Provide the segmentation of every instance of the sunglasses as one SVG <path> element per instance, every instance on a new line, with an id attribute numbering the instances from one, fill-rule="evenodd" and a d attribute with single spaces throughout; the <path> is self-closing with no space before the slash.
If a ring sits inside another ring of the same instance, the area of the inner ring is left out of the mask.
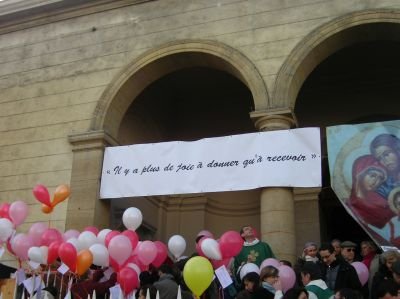
<path id="1" fill-rule="evenodd" d="M 346 248 L 346 251 L 349 252 L 355 252 L 355 248 Z"/>

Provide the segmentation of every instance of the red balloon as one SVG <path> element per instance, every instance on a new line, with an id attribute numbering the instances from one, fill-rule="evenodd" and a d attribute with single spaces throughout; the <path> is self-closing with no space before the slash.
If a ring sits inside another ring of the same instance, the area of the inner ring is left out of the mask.
<path id="1" fill-rule="evenodd" d="M 11 220 L 10 215 L 9 217 L 9 212 L 10 204 L 8 203 L 3 203 L 1 204 L 0 205 L 0 218 L 6 218 L 10 220 Z"/>
<path id="2" fill-rule="evenodd" d="M 53 241 L 48 247 L 48 255 L 47 262 L 48 264 L 52 264 L 57 258 L 59 256 L 58 253 L 59 248 L 62 243 L 57 241 Z"/>
<path id="3" fill-rule="evenodd" d="M 51 207 L 50 195 L 47 188 L 43 185 L 39 184 L 33 188 L 33 193 L 36 199 L 47 206 Z"/>
<path id="4" fill-rule="evenodd" d="M 139 241 L 139 238 L 136 232 L 131 230 L 126 230 L 122 232 L 122 236 L 123 235 L 127 237 L 128 237 L 131 242 L 132 246 L 132 250 L 134 250 L 136 247 Z"/>
<path id="5" fill-rule="evenodd" d="M 117 278 L 118 283 L 119 283 L 121 288 L 125 295 L 130 294 L 132 291 L 138 287 L 138 276 L 135 270 L 132 269 L 128 267 L 125 267 L 119 271 Z"/>
<path id="6" fill-rule="evenodd" d="M 89 231 L 93 233 L 97 236 L 99 232 L 99 229 L 94 226 L 87 226 L 89 227 L 85 227 L 83 231 Z"/>
<path id="7" fill-rule="evenodd" d="M 238 232 L 234 231 L 226 231 L 221 237 L 219 241 L 219 245 L 221 253 L 223 258 L 233 257 L 239 254 L 243 246 L 243 240 L 241 236 Z"/>
<path id="8" fill-rule="evenodd" d="M 52 228 L 48 228 L 43 234 L 41 238 L 41 245 L 44 246 L 50 246 L 50 244 L 54 242 L 59 242 L 60 244 L 63 240 L 62 234 L 56 229 Z"/>
<path id="9" fill-rule="evenodd" d="M 148 270 L 148 266 L 143 264 L 140 260 L 137 255 L 133 255 L 135 256 L 132 256 L 132 258 L 129 258 L 130 262 L 135 264 L 139 267 L 142 272 Z"/>
<path id="10" fill-rule="evenodd" d="M 210 260 L 212 264 L 214 269 L 217 269 L 223 265 L 228 268 L 228 266 L 232 258 L 230 256 L 229 258 L 225 258 L 221 260 L 214 260 L 212 259 Z"/>
<path id="11" fill-rule="evenodd" d="M 63 263 L 68 266 L 71 271 L 75 273 L 76 268 L 77 256 L 77 252 L 75 248 L 71 243 L 65 242 L 61 244 L 60 245 L 58 249 L 58 255 Z"/>
<path id="12" fill-rule="evenodd" d="M 106 235 L 105 240 L 105 246 L 108 248 L 109 243 L 113 237 L 114 237 L 120 234 L 120 232 L 118 231 L 114 230 L 110 232 Z"/>
<path id="13" fill-rule="evenodd" d="M 158 268 L 159 267 L 164 263 L 166 259 L 168 254 L 168 250 L 166 245 L 160 241 L 155 241 L 154 244 L 155 245 L 157 249 L 157 253 L 156 257 L 152 262 L 153 265 Z"/>

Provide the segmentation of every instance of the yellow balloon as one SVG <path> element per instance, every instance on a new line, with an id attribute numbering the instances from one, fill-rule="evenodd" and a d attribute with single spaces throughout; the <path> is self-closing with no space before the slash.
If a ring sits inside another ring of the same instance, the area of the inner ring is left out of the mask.
<path id="1" fill-rule="evenodd" d="M 186 284 L 191 291 L 198 297 L 203 294 L 204 291 L 208 288 L 211 283 L 213 279 L 214 273 L 212 265 L 209 260 L 205 258 L 200 256 L 196 256 L 188 260 L 185 265 L 183 272 L 183 277 Z"/>

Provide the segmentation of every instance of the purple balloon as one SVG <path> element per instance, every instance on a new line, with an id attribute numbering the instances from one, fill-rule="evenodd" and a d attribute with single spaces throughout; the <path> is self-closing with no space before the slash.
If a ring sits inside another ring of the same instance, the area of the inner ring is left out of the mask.
<path id="1" fill-rule="evenodd" d="M 71 229 L 69 230 L 68 230 L 63 234 L 63 238 L 64 242 L 68 241 L 69 239 L 74 238 L 78 239 L 78 238 L 80 234 L 81 233 L 77 230 Z"/>
<path id="2" fill-rule="evenodd" d="M 285 265 L 281 265 L 278 269 L 279 271 L 279 275 L 282 286 L 283 291 L 285 292 L 290 289 L 295 285 L 296 277 L 296 275 L 294 271 L 291 267 Z"/>
<path id="3" fill-rule="evenodd" d="M 360 262 L 354 262 L 350 264 L 355 268 L 359 279 L 362 285 L 366 285 L 364 284 L 368 281 L 369 275 L 369 271 L 367 267 L 364 263 Z"/>

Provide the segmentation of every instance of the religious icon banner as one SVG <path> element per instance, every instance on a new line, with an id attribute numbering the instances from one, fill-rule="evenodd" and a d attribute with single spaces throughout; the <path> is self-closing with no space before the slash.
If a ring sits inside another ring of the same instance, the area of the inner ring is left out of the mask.
<path id="1" fill-rule="evenodd" d="M 328 158 L 332 188 L 350 215 L 356 220 L 375 242 L 381 246 L 395 246 L 400 248 L 400 141 L 400 121 L 387 121 L 389 122 L 370 123 L 354 125 L 344 125 L 327 127 Z"/>
<path id="2" fill-rule="evenodd" d="M 184 142 L 180 141 L 112 147 L 105 148 L 100 193 L 100 198 L 114 198 L 140 196 L 246 190 L 269 186 L 314 187 L 321 186 L 321 166 L 320 133 L 319 128 L 303 128 L 299 129 L 254 133 L 203 139 L 190 142 Z"/>

